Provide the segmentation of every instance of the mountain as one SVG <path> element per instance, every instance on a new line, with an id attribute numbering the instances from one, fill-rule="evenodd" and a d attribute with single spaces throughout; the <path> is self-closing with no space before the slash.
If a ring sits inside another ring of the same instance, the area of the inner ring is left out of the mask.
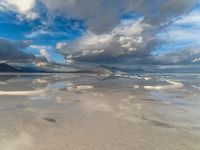
<path id="1" fill-rule="evenodd" d="M 91 70 L 91 72 L 99 74 L 106 76 L 112 76 L 114 74 L 114 70 L 106 66 L 101 65 Z"/>
<path id="2" fill-rule="evenodd" d="M 110 67 L 102 65 L 101 65 L 99 66 L 98 66 L 95 68 L 89 71 L 91 73 L 92 73 L 96 74 L 98 79 L 103 80 L 108 78 L 117 77 L 121 77 L 125 74 L 127 74 L 127 73 L 119 69 L 114 67 Z"/>
<path id="3" fill-rule="evenodd" d="M 47 71 L 34 67 L 18 67 L 20 70 L 20 72 L 27 73 L 43 73 Z"/>
<path id="4" fill-rule="evenodd" d="M 20 72 L 20 70 L 12 66 L 8 65 L 4 63 L 5 64 L 0 64 L 0 72 Z"/>
<path id="5" fill-rule="evenodd" d="M 138 68 L 134 70 L 133 71 L 133 72 L 138 73 L 144 73 L 146 71 L 144 69 Z"/>
<path id="6" fill-rule="evenodd" d="M 17 67 L 13 66 L 3 63 L 4 64 L 0 64 L 0 72 L 2 72 L 6 73 L 4 72 L 9 73 L 42 73 L 46 71 L 37 68 L 29 67 Z"/>

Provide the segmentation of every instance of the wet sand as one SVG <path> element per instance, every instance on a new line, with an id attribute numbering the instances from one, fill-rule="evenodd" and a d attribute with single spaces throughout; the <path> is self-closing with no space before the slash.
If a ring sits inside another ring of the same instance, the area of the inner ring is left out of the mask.
<path id="1" fill-rule="evenodd" d="M 148 77 L 134 78 L 117 78 L 99 81 L 94 77 L 85 76 L 73 74 L 67 75 L 25 76 L 14 76 L 10 78 L 1 77 L 0 88 L 0 150 L 59 150 L 63 149 L 78 150 L 131 150 L 135 149 L 140 150 L 200 150 L 200 109 L 199 90 L 191 87 L 199 87 L 199 80 L 194 80 L 194 77 L 186 76 L 171 77 L 167 76 L 162 77 L 160 76 L 144 80 Z M 175 89 L 162 89 L 158 90 L 154 88 L 146 89 L 143 87 L 148 86 L 155 87 L 162 86 L 166 87 L 169 86 L 168 79 L 174 83 L 179 83 L 184 86 L 173 87 Z M 199 79 L 198 74 L 195 78 Z"/>

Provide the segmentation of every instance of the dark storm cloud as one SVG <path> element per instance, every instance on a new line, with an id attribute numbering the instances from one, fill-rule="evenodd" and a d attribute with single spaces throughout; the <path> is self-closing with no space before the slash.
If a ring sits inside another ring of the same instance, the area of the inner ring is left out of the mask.
<path id="1" fill-rule="evenodd" d="M 171 65 L 180 64 L 180 65 L 187 64 L 199 63 L 200 61 L 200 48 L 196 47 L 192 47 L 194 48 L 186 47 L 188 48 L 181 49 L 175 52 L 172 52 L 158 56 L 154 56 L 152 57 L 152 61 L 155 65 L 156 64 Z"/>
<path id="2" fill-rule="evenodd" d="M 19 42 L 11 42 L 7 40 L 1 39 L 0 40 L 0 61 L 11 62 L 23 61 L 24 62 L 29 61 L 35 59 L 35 57 L 33 55 L 29 54 L 26 53 L 21 50 L 22 49 L 26 48 L 28 44 L 29 43 L 25 41 Z"/>
<path id="3" fill-rule="evenodd" d="M 49 10 L 58 11 L 65 14 L 66 16 L 86 20 L 86 24 L 88 25 L 90 31 L 98 33 L 109 31 L 114 27 L 120 23 L 120 17 L 123 13 L 134 12 L 143 14 L 145 18 L 144 21 L 153 24 L 160 25 L 161 23 L 165 23 L 175 17 L 181 14 L 186 12 L 198 0 L 181 0 L 181 2 L 178 0 L 121 0 L 67 0 L 40 0 L 45 4 Z"/>

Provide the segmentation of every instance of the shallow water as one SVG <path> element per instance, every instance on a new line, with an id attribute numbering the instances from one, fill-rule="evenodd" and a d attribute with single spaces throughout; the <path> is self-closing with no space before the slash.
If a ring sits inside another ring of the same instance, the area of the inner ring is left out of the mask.
<path id="1" fill-rule="evenodd" d="M 79 150 L 113 150 L 130 150 L 134 149 L 151 150 L 163 149 L 178 150 L 200 150 L 200 74 L 165 74 L 146 74 L 128 75 L 121 77 L 102 79 L 98 77 L 85 74 L 20 74 L 16 75 L 10 74 L 5 75 L 1 74 L 0 81 L 0 150 L 34 150 L 58 150 L 62 149 Z"/>

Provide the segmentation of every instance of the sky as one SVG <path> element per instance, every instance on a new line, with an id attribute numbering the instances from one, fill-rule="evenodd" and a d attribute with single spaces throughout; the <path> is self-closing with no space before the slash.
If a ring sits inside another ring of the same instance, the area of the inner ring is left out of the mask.
<path id="1" fill-rule="evenodd" d="M 198 64 L 200 60 L 200 4 L 199 0 L 110 0 L 19 0 L 0 0 L 0 63 L 5 63 L 21 65 L 30 65 L 41 68 L 74 65 L 105 64 L 126 65 L 179 65 Z"/>

